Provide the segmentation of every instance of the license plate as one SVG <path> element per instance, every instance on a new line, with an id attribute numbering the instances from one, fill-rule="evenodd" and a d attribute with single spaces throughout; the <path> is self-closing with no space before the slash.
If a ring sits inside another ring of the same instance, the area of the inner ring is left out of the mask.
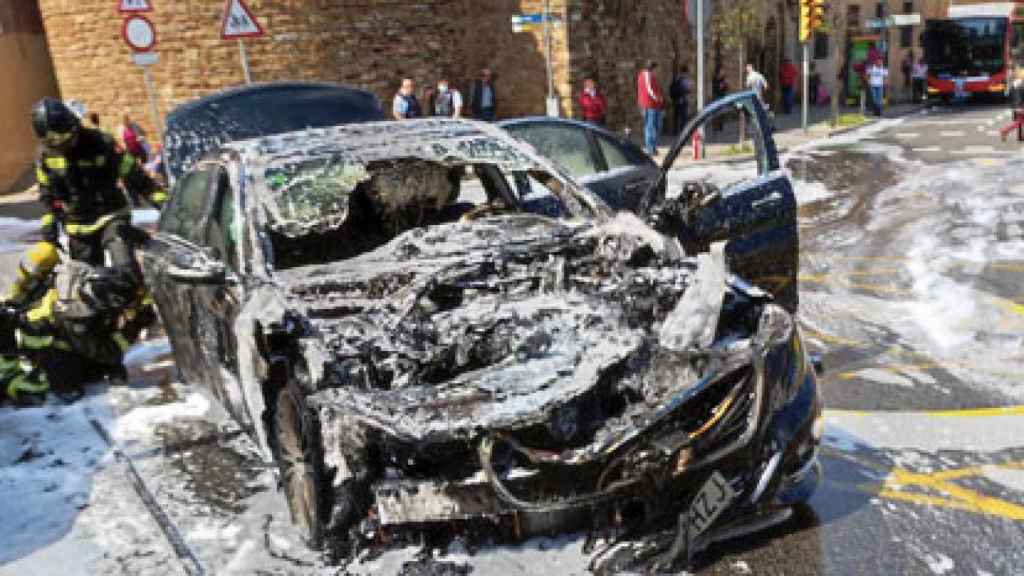
<path id="1" fill-rule="evenodd" d="M 691 536 L 698 536 L 713 524 L 723 511 L 727 509 L 736 497 L 736 493 L 731 486 L 719 472 L 715 471 L 703 486 L 693 501 L 690 508 Z"/>

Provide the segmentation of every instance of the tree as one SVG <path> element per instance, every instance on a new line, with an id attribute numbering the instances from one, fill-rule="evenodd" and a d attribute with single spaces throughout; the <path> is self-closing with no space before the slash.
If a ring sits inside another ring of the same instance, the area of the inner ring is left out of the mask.
<path id="1" fill-rule="evenodd" d="M 838 69 L 830 80 L 831 100 L 831 125 L 834 127 L 838 125 L 840 94 L 842 90 L 839 76 L 843 71 L 846 47 L 848 41 L 847 36 L 849 26 L 846 5 L 846 0 L 832 0 L 822 32 L 828 34 L 830 53 Z M 840 49 L 844 53 L 844 57 L 840 57 Z"/>
<path id="2" fill-rule="evenodd" d="M 748 43 L 752 37 L 761 37 L 764 32 L 766 20 L 765 16 L 766 10 L 764 1 L 753 2 L 749 0 L 719 0 L 717 4 L 713 27 L 715 33 L 718 37 L 725 52 L 734 52 L 738 55 L 739 69 L 740 76 L 738 86 L 742 87 L 745 83 L 745 71 Z M 740 114 L 740 143 L 744 140 L 745 132 L 744 117 Z"/>

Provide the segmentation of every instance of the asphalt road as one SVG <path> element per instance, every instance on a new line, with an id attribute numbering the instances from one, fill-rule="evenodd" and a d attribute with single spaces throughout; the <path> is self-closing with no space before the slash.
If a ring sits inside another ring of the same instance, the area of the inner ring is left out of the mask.
<path id="1" fill-rule="evenodd" d="M 810 347 L 824 354 L 826 371 L 821 383 L 828 410 L 823 462 L 826 478 L 808 507 L 797 511 L 792 520 L 750 537 L 714 547 L 700 558 L 700 574 L 1024 574 L 1024 407 L 1024 232 L 1024 154 L 1021 143 L 1002 144 L 992 132 L 1009 119 L 1001 107 L 930 110 L 791 151 L 786 159 L 800 196 L 802 237 L 801 324 Z M 174 369 L 164 340 L 135 349 L 129 387 L 96 386 L 80 404 L 27 411 L 0 410 L 0 488 L 8 490 L 7 525 L 16 535 L 0 553 L 0 576 L 47 574 L 180 574 L 184 573 L 227 574 L 395 574 L 416 550 L 407 550 L 341 567 L 305 550 L 288 527 L 288 512 L 272 485 L 273 473 L 257 460 L 247 439 L 197 392 L 173 381 Z M 456 548 L 447 559 L 472 565 L 474 574 L 583 574 L 587 564 L 578 536 L 488 549 L 469 557 Z M 167 521 L 162 528 L 131 483 L 133 469 Z M 49 502 L 45 518 L 10 502 Z M 0 242 L 0 268 L 10 271 L 15 255 Z M 130 467 L 94 429 L 105 429 Z M 23 242 L 31 235 L 20 229 L 10 241 Z"/>

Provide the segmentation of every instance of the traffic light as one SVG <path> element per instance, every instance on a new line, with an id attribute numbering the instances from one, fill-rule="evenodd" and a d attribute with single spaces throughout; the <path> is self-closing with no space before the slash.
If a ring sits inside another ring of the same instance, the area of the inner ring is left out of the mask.
<path id="1" fill-rule="evenodd" d="M 824 0 L 800 0 L 800 42 L 804 43 L 809 42 L 814 31 L 820 29 L 824 23 L 824 14 L 827 4 Z"/>

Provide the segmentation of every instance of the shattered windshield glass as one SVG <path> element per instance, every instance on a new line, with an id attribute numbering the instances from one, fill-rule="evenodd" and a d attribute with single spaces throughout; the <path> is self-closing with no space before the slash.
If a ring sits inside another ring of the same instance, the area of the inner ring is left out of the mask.
<path id="1" fill-rule="evenodd" d="M 291 237 L 340 226 L 348 216 L 351 195 L 359 183 L 367 180 L 370 176 L 364 165 L 334 162 L 330 159 L 321 159 L 267 169 L 265 177 L 275 199 L 270 207 L 272 230 Z"/>

